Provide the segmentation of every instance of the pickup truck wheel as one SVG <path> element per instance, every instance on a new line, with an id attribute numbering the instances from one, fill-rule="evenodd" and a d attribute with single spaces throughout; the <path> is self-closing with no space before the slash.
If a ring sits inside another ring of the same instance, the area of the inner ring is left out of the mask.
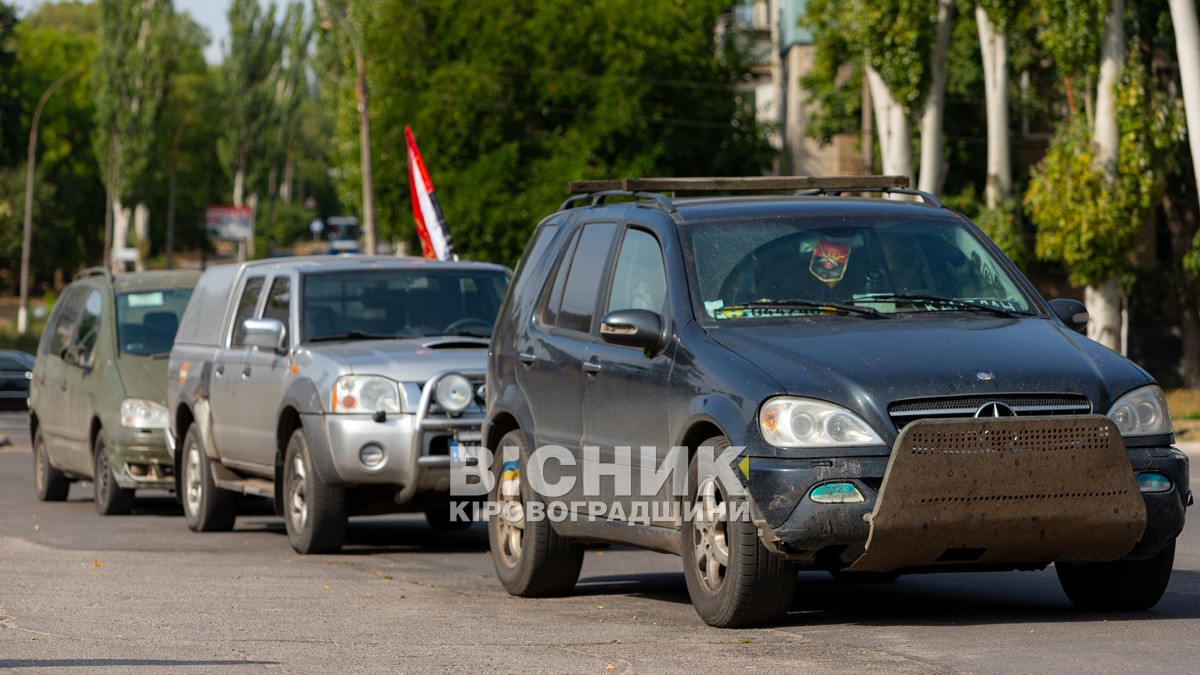
<path id="1" fill-rule="evenodd" d="M 135 500 L 135 490 L 122 488 L 117 483 L 108 456 L 102 432 L 97 434 L 93 452 L 94 456 L 94 468 L 93 479 L 96 509 L 100 515 L 126 515 L 132 512 Z"/>
<path id="2" fill-rule="evenodd" d="M 40 427 L 34 433 L 33 447 L 36 497 L 40 501 L 66 501 L 70 486 L 70 480 L 60 471 L 51 465 L 48 457 L 46 445 Z"/>
<path id="3" fill-rule="evenodd" d="M 717 476 L 710 470 L 701 470 L 698 454 L 692 458 L 689 469 L 688 500 L 685 506 L 681 540 L 686 586 L 697 613 L 709 625 L 726 628 L 736 628 L 772 623 L 781 619 L 790 607 L 796 585 L 797 571 L 794 565 L 770 553 L 759 540 L 756 527 L 744 507 L 744 498 L 729 495 Z M 718 457 L 729 445 L 727 438 L 717 437 L 704 442 L 701 447 L 712 447 Z"/>
<path id="4" fill-rule="evenodd" d="M 1139 611 L 1151 608 L 1160 600 L 1166 589 L 1172 570 L 1175 551 L 1175 541 L 1155 556 L 1144 560 L 1080 564 L 1054 564 L 1061 585 L 1069 599 L 1077 608 L 1092 611 Z"/>
<path id="5" fill-rule="evenodd" d="M 556 534 L 543 508 L 541 518 L 528 519 L 526 505 L 539 499 L 522 475 L 520 466 L 527 456 L 524 435 L 520 430 L 513 430 L 503 437 L 493 459 L 492 471 L 495 481 L 490 498 L 499 508 L 499 514 L 488 518 L 489 545 L 499 581 L 510 594 L 523 597 L 543 597 L 564 595 L 573 589 L 579 577 L 584 553 L 584 545 Z M 504 448 L 516 448 L 516 459 L 505 462 Z"/>
<path id="6" fill-rule="evenodd" d="M 190 529 L 196 532 L 230 531 L 236 520 L 237 497 L 234 493 L 218 488 L 212 478 L 211 461 L 200 446 L 194 427 L 188 427 L 181 450 L 182 456 L 181 484 L 183 493 L 182 497 L 185 519 Z"/>
<path id="7" fill-rule="evenodd" d="M 315 470 L 309 451 L 303 429 L 297 429 L 293 433 L 287 446 L 283 470 L 284 517 L 289 541 L 296 552 L 303 554 L 330 553 L 338 551 L 344 543 L 348 521 L 348 511 L 343 488 L 325 484 Z"/>

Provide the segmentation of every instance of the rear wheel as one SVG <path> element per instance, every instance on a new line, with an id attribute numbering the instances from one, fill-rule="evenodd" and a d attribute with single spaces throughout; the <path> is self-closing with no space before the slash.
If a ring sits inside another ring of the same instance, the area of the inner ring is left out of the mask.
<path id="1" fill-rule="evenodd" d="M 345 541 L 348 522 L 348 510 L 343 489 L 338 486 L 331 486 L 324 483 L 316 472 L 310 455 L 303 429 L 293 431 L 286 450 L 283 472 L 284 517 L 289 541 L 296 552 L 303 554 L 331 553 L 338 551 Z"/>
<path id="2" fill-rule="evenodd" d="M 1160 600 L 1168 584 L 1172 570 L 1175 551 L 1175 541 L 1166 548 L 1151 558 L 1143 560 L 1080 564 L 1054 564 L 1061 585 L 1067 596 L 1077 608 L 1094 611 L 1139 611 L 1151 608 Z"/>
<path id="3" fill-rule="evenodd" d="M 234 493 L 218 488 L 213 481 L 211 462 L 200 445 L 194 427 L 188 427 L 181 450 L 182 456 L 181 479 L 182 498 L 185 519 L 190 529 L 197 532 L 229 531 L 233 528 L 236 518 L 237 497 Z"/>
<path id="4" fill-rule="evenodd" d="M 574 588 L 580 573 L 584 552 L 584 545 L 556 534 L 542 508 L 542 517 L 535 520 L 527 518 L 527 505 L 539 499 L 522 474 L 521 466 L 527 455 L 524 434 L 518 429 L 503 436 L 495 455 L 492 468 L 495 483 L 490 497 L 499 507 L 499 514 L 488 518 L 489 545 L 498 578 L 509 593 L 523 597 L 547 597 L 567 594 Z"/>
<path id="5" fill-rule="evenodd" d="M 63 501 L 67 499 L 71 481 L 60 471 L 51 465 L 48 457 L 46 445 L 40 427 L 34 433 L 33 447 L 34 457 L 35 484 L 36 494 L 39 501 Z"/>
<path id="6" fill-rule="evenodd" d="M 707 624 L 718 627 L 733 628 L 773 623 L 781 619 L 791 605 L 798 573 L 794 565 L 770 553 L 759 540 L 756 528 L 744 506 L 744 497 L 729 496 L 714 471 L 701 468 L 698 454 L 692 459 L 689 470 L 688 499 L 681 540 L 686 585 L 696 611 Z M 729 445 L 727 438 L 717 437 L 704 442 L 701 447 L 712 447 L 718 457 Z"/>
<path id="7" fill-rule="evenodd" d="M 122 488 L 118 485 L 111 467 L 102 431 L 97 434 L 94 449 L 94 476 L 95 506 L 100 515 L 126 515 L 132 511 L 135 500 L 135 490 Z"/>

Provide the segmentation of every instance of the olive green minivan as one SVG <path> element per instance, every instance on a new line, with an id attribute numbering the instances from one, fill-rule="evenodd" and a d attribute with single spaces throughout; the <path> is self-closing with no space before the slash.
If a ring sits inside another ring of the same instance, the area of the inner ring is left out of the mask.
<path id="1" fill-rule="evenodd" d="M 103 268 L 91 268 L 80 272 L 59 298 L 42 334 L 30 386 L 30 425 L 33 446 L 36 493 L 40 501 L 65 501 L 72 481 L 89 479 L 94 483 L 96 508 L 101 515 L 128 514 L 133 508 L 136 488 L 174 489 L 173 463 L 168 448 L 166 397 L 166 366 L 180 318 L 200 273 L 196 271 L 157 271 L 113 275 Z"/>

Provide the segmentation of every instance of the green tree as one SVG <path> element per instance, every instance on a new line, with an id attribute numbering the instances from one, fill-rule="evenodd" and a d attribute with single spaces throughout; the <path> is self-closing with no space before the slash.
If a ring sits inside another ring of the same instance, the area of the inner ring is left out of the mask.
<path id="1" fill-rule="evenodd" d="M 363 39 L 371 88 L 377 213 L 381 240 L 413 241 L 403 129 L 411 124 L 434 182 L 459 253 L 466 257 L 514 263 L 538 217 L 554 209 L 565 197 L 565 182 L 571 179 L 650 175 L 753 175 L 770 167 L 771 153 L 747 103 L 736 89 L 742 70 L 737 53 L 718 47 L 712 26 L 729 3 L 713 0 L 691 2 L 602 0 L 596 2 L 488 0 L 468 4 L 437 0 L 418 4 L 391 0 L 350 5 L 350 17 Z M 345 203 L 356 203 L 358 134 L 349 79 L 352 72 L 342 33 L 331 27 L 321 37 L 322 67 L 342 74 L 336 96 L 339 190 Z"/>
<path id="2" fill-rule="evenodd" d="M 137 210 L 144 213 L 149 167 L 156 135 L 155 131 L 172 61 L 167 55 L 171 47 L 173 6 L 171 0 L 99 0 L 100 16 L 98 32 L 99 50 L 93 72 L 93 86 L 97 112 L 96 155 L 102 169 L 111 204 L 112 230 L 111 244 L 115 249 L 126 246 L 131 214 L 130 204 L 137 204 Z"/>

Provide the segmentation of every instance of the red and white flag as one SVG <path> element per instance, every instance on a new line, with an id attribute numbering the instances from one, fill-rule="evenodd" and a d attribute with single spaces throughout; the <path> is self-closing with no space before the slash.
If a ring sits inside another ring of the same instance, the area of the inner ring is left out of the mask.
<path id="1" fill-rule="evenodd" d="M 457 259 L 440 205 L 434 192 L 434 188 L 422 159 L 410 128 L 406 126 L 405 133 L 406 137 L 412 205 L 418 233 L 424 256 L 431 259 L 442 260 Z"/>

